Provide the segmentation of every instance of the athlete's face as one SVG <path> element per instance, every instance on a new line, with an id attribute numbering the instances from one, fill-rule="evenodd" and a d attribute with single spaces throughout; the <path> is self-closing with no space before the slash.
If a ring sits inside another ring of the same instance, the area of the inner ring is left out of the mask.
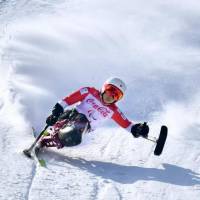
<path id="1" fill-rule="evenodd" d="M 103 93 L 102 97 L 104 102 L 104 103 L 109 104 L 111 104 L 115 102 L 115 101 L 114 97 L 109 94 L 107 92 Z"/>
<path id="2" fill-rule="evenodd" d="M 104 86 L 103 101 L 107 104 L 111 104 L 115 102 L 116 102 L 122 98 L 123 94 L 121 91 L 121 90 L 114 86 L 110 84 Z"/>

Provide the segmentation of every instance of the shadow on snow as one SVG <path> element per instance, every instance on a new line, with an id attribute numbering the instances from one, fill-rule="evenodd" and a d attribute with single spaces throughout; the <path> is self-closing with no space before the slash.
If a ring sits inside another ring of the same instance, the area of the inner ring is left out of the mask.
<path id="1" fill-rule="evenodd" d="M 110 180 L 124 184 L 128 184 L 133 183 L 140 180 L 155 181 L 177 185 L 182 186 L 187 186 L 200 185 L 200 174 L 197 173 L 189 169 L 183 168 L 179 166 L 174 165 L 165 163 L 163 165 L 163 169 L 153 168 L 147 168 L 135 166 L 129 166 L 121 165 L 116 163 L 97 161 L 89 161 L 82 158 L 71 158 L 67 156 L 52 151 L 48 151 L 48 155 L 44 156 L 49 158 L 53 158 L 55 162 L 54 164 L 59 162 L 63 162 L 79 168 L 104 179 Z"/>

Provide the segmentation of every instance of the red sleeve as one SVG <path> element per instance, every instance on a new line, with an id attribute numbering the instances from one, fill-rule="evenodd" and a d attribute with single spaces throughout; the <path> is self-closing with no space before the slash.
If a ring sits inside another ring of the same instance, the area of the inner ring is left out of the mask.
<path id="1" fill-rule="evenodd" d="M 128 120 L 124 114 L 117 108 L 115 109 L 117 110 L 115 110 L 113 115 L 112 118 L 114 121 L 122 127 L 124 128 L 128 128 L 132 123 L 132 122 Z"/>
<path id="2" fill-rule="evenodd" d="M 78 90 L 66 97 L 62 99 L 62 100 L 68 104 L 69 105 L 71 105 L 78 102 L 83 100 L 89 93 L 89 88 L 87 87 L 83 87 L 85 88 L 82 88 Z"/>

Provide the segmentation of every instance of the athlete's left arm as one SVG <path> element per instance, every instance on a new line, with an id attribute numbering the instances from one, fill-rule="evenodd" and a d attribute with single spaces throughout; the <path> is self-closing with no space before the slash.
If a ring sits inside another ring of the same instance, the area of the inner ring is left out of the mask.
<path id="1" fill-rule="evenodd" d="M 116 122 L 120 125 L 120 126 L 124 128 L 131 133 L 132 133 L 133 136 L 136 137 L 136 138 L 141 136 L 145 138 L 148 137 L 149 128 L 147 124 L 145 122 L 144 124 L 140 123 L 135 124 L 128 120 L 124 114 L 118 109 L 117 108 L 112 117 L 112 119 Z"/>
<path id="2" fill-rule="evenodd" d="M 116 108 L 112 117 L 113 120 L 119 125 L 123 128 L 124 128 L 128 131 L 131 132 L 131 129 L 133 125 L 133 123 L 129 120 L 128 119 L 119 109 L 120 108 Z"/>

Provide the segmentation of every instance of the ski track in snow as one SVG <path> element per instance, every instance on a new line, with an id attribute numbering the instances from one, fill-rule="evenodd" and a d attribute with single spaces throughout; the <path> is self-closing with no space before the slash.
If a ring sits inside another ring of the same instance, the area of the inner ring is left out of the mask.
<path id="1" fill-rule="evenodd" d="M 0 72 L 0 128 L 1 132 L 0 143 L 0 200 L 7 200 L 67 200 L 125 200 L 132 199 L 141 200 L 145 199 L 156 200 L 199 200 L 200 192 L 200 161 L 199 134 L 200 130 L 199 81 L 199 19 L 200 7 L 198 1 L 182 1 L 181 7 L 178 1 L 163 2 L 159 0 L 151 3 L 132 1 L 80 1 L 31 1 L 23 0 L 19 1 L 0 1 Z M 153 156 L 154 145 L 148 141 L 141 139 L 133 139 L 130 134 L 110 123 L 91 134 L 85 135 L 82 144 L 76 147 L 59 150 L 53 149 L 42 154 L 47 161 L 47 168 L 37 167 L 33 161 L 25 158 L 21 152 L 34 141 L 30 131 L 33 125 L 39 132 L 43 127 L 43 122 L 50 110 L 57 100 L 76 89 L 85 85 L 95 86 L 100 88 L 103 80 L 112 75 L 114 70 L 116 76 L 122 76 L 128 84 L 129 89 L 126 97 L 120 105 L 122 109 L 128 116 L 136 121 L 150 121 L 151 134 L 156 137 L 162 124 L 166 124 L 169 128 L 169 136 L 162 156 L 158 157 Z"/>
<path id="2" fill-rule="evenodd" d="M 30 194 L 32 187 L 32 185 L 34 181 L 35 175 L 37 171 L 36 168 L 35 163 L 33 163 L 32 166 L 32 171 L 31 169 L 32 173 L 32 177 L 30 181 L 29 185 L 27 189 L 27 193 L 25 195 L 25 200 L 29 200 L 30 198 Z"/>

